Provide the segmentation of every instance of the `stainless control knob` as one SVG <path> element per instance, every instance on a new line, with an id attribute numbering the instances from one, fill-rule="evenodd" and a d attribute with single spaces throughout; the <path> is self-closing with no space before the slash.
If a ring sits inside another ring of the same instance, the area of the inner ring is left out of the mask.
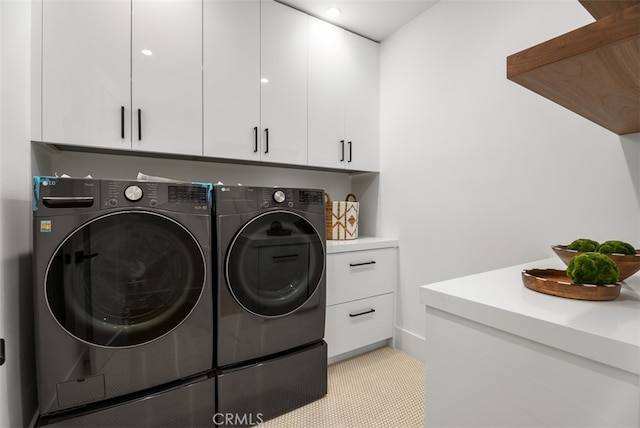
<path id="1" fill-rule="evenodd" d="M 278 203 L 281 203 L 285 201 L 286 197 L 284 192 L 280 190 L 274 192 L 273 197 L 274 201 Z"/>
<path id="2" fill-rule="evenodd" d="M 127 200 L 134 202 L 139 200 L 141 199 L 143 195 L 143 191 L 142 190 L 139 186 L 133 185 L 126 188 L 124 194 Z"/>

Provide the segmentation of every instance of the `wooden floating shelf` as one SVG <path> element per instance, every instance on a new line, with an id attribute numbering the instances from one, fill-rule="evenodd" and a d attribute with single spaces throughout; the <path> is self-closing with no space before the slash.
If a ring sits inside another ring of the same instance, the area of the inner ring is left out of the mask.
<path id="1" fill-rule="evenodd" d="M 578 0 L 581 4 L 596 20 L 621 11 L 627 8 L 640 4 L 640 0 Z"/>
<path id="2" fill-rule="evenodd" d="M 507 57 L 507 78 L 592 121 L 619 135 L 640 132 L 640 4 L 634 0 L 635 5 L 605 16 L 590 24 Z M 601 3 L 585 1 L 581 2 L 594 15 L 609 13 L 613 9 L 608 9 L 592 12 L 585 3 Z"/>

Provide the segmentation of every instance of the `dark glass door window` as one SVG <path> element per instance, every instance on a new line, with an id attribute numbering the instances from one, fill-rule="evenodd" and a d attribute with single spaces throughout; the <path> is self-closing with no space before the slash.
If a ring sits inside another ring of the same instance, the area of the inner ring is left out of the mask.
<path id="1" fill-rule="evenodd" d="M 60 325 L 72 335 L 85 342 L 106 347 L 126 347 L 145 343 L 163 336 L 181 324 L 198 302 L 204 286 L 206 260 L 198 243 L 184 227 L 169 218 L 152 213 L 138 212 L 122 212 L 99 218 L 84 225 L 72 233 L 57 250 L 48 267 L 45 290 L 50 310 Z"/>
<path id="2" fill-rule="evenodd" d="M 315 292 L 322 277 L 325 262 L 324 247 L 320 236 L 313 226 L 304 218 L 294 213 L 283 211 L 272 211 L 252 219 L 236 235 L 227 253 L 226 266 L 227 283 L 232 294 L 238 303 L 247 310 L 255 314 L 268 317 L 280 316 L 293 312 L 304 304 Z"/>

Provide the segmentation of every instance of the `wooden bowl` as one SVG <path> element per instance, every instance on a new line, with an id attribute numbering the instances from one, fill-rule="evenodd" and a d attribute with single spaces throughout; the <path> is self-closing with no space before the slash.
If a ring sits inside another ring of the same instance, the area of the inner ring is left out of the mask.
<path id="1" fill-rule="evenodd" d="M 621 288 L 621 283 L 599 286 L 586 284 L 574 284 L 570 278 L 566 275 L 566 271 L 553 269 L 528 269 L 522 271 L 522 278 L 524 285 L 528 288 L 541 293 L 567 298 L 583 300 L 599 301 L 614 300 L 619 296 Z"/>
<path id="2" fill-rule="evenodd" d="M 636 254 L 632 255 L 614 254 L 606 254 L 617 266 L 619 270 L 619 281 L 623 281 L 636 273 L 640 270 L 640 250 L 636 250 Z M 562 261 L 567 265 L 572 258 L 577 255 L 582 254 L 582 252 L 567 249 L 567 245 L 553 245 L 551 248 Z"/>

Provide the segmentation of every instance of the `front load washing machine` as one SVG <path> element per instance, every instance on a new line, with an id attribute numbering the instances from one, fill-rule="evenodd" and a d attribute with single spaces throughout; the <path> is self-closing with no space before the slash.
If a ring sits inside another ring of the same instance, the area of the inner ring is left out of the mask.
<path id="1" fill-rule="evenodd" d="M 107 414 L 119 419 L 118 406 L 127 411 L 152 412 L 155 408 L 148 403 L 161 403 L 164 399 L 143 402 L 148 392 L 150 398 L 159 397 L 165 385 L 173 401 L 197 408 L 208 409 L 207 419 L 212 417 L 215 388 L 213 373 L 213 311 L 211 281 L 211 226 L 212 186 L 207 184 L 169 183 L 109 180 L 34 177 L 33 233 L 36 360 L 39 407 L 42 417 L 55 417 L 93 409 L 98 414 L 106 414 L 100 405 L 109 407 Z M 153 422 L 146 420 L 144 414 L 129 414 L 127 419 L 141 426 L 161 425 L 165 423 L 155 411 Z M 82 419 L 85 426 L 91 426 L 91 417 Z M 195 389 L 200 394 L 191 398 Z"/>
<path id="2" fill-rule="evenodd" d="M 217 414 L 245 415 L 248 421 L 269 418 L 324 396 L 327 389 L 327 364 L 326 345 L 324 341 L 326 280 L 325 275 L 326 256 L 324 191 L 320 189 L 306 189 L 216 185 L 214 189 L 214 210 L 217 254 L 216 315 L 217 342 L 216 351 L 216 365 L 218 369 Z"/>

